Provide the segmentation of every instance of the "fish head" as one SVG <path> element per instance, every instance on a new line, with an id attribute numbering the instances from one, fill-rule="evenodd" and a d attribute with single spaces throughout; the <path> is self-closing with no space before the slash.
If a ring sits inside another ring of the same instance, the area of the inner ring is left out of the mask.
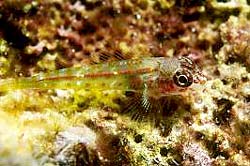
<path id="1" fill-rule="evenodd" d="M 180 57 L 178 58 L 173 60 L 173 62 L 169 63 L 169 62 L 162 66 L 160 70 L 161 72 L 159 73 L 161 73 L 158 78 L 159 91 L 163 94 L 168 95 L 174 94 L 178 94 L 188 89 L 194 84 L 203 84 L 205 83 L 207 79 L 197 64 L 194 63 L 193 60 L 187 57 Z"/>

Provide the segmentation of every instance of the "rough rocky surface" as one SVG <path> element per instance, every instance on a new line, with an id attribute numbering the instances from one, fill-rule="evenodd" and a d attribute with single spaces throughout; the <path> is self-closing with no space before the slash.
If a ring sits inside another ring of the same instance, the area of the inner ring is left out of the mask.
<path id="1" fill-rule="evenodd" d="M 118 49 L 124 54 L 128 54 L 133 58 L 149 56 L 191 56 L 202 69 L 208 80 L 205 84 L 196 86 L 184 93 L 178 104 L 169 106 L 176 108 L 165 117 L 158 125 L 154 125 L 150 122 L 145 122 L 132 120 L 130 116 L 119 114 L 119 105 L 114 101 L 123 94 L 116 92 L 96 92 L 81 90 L 76 92 L 72 90 L 20 90 L 2 93 L 0 97 L 0 165 L 18 165 L 22 166 L 35 165 L 127 165 L 167 165 L 206 166 L 219 165 L 250 166 L 250 160 L 250 57 L 250 0 L 177 0 L 52 0 L 1 0 L 0 5 L 0 75 L 1 79 L 33 75 L 39 72 L 45 72 L 68 67 L 88 65 L 91 58 L 98 56 L 102 50 L 111 52 Z"/>

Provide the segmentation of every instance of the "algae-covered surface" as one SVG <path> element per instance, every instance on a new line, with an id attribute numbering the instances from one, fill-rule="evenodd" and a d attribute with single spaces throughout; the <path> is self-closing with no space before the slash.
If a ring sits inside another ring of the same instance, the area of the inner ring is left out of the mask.
<path id="1" fill-rule="evenodd" d="M 168 105 L 169 112 L 156 124 L 151 121 L 135 120 L 128 114 L 121 114 L 118 99 L 123 98 L 123 94 L 118 91 L 108 91 L 61 89 L 39 90 L 26 89 L 1 92 L 0 101 L 0 165 L 18 165 L 22 166 L 35 165 L 125 165 L 145 165 L 224 166 L 228 165 L 249 166 L 250 162 L 250 14 L 250 0 L 244 0 L 137 0 L 5 0 L 1 0 L 0 5 L 0 76 L 2 81 L 9 78 L 28 77 L 41 72 L 46 72 L 64 68 L 89 65 L 89 59 L 98 56 L 101 51 L 111 52 L 118 49 L 124 54 L 128 54 L 133 58 L 142 58 L 146 56 L 156 57 L 161 56 L 168 57 L 189 56 L 200 66 L 207 80 L 204 84 L 199 84 L 191 88 L 175 99 L 178 103 Z"/>

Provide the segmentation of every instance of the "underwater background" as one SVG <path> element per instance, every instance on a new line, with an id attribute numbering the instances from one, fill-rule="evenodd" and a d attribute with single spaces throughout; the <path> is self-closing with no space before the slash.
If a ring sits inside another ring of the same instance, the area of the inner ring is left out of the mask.
<path id="1" fill-rule="evenodd" d="M 18 80 L 19 77 L 29 77 L 41 72 L 52 72 L 56 70 L 73 67 L 86 67 L 104 51 L 113 53 L 118 49 L 122 56 L 128 55 L 133 59 L 149 57 L 175 57 L 188 56 L 198 65 L 207 79 L 205 83 L 195 85 L 186 91 L 182 92 L 180 96 L 171 96 L 171 102 L 166 102 L 166 112 L 160 119 L 146 120 L 136 120 L 129 114 L 121 114 L 120 110 L 126 97 L 122 91 L 104 91 L 68 88 L 59 89 L 28 89 L 5 91 L 5 87 L 1 87 L 0 98 L 0 166 L 31 166 L 42 165 L 46 166 L 61 165 L 73 166 L 94 165 L 149 166 L 153 165 L 216 166 L 250 166 L 250 20 L 250 0 L 244 0 L 69 0 L 0 0 L 0 78 L 3 83 L 9 78 Z M 139 117 L 142 111 L 134 109 L 139 112 Z M 103 86 L 101 79 L 99 86 Z"/>

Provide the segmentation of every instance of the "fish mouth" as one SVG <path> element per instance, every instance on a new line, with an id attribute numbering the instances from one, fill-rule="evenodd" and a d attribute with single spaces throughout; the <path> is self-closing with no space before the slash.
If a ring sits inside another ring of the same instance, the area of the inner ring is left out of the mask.
<path id="1" fill-rule="evenodd" d="M 198 72 L 197 73 L 194 78 L 194 83 L 197 83 L 202 84 L 206 83 L 208 79 L 207 76 L 206 76 L 201 72 L 200 71 Z"/>
<path id="2" fill-rule="evenodd" d="M 194 76 L 194 81 L 193 79 L 194 83 L 199 84 L 205 84 L 207 82 L 208 78 L 208 77 L 201 72 L 201 70 L 196 71 L 196 74 Z"/>

